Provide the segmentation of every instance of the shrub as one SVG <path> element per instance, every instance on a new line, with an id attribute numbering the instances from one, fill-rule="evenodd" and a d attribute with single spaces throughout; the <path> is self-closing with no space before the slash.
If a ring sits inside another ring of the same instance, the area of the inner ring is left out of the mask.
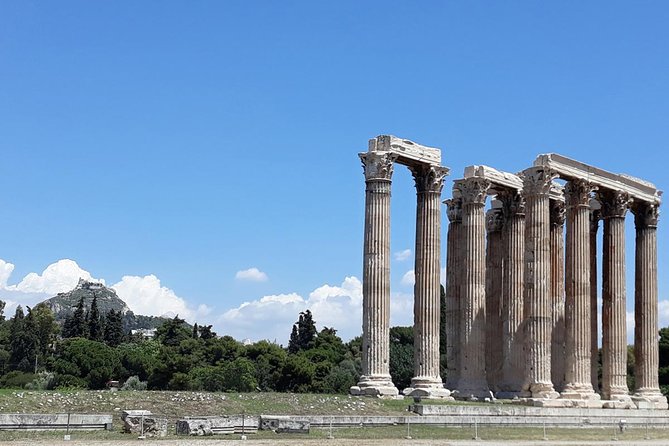
<path id="1" fill-rule="evenodd" d="M 53 390 L 56 386 L 56 382 L 55 375 L 50 372 L 43 371 L 37 374 L 34 380 L 25 386 L 26 389 L 35 390 Z"/>
<path id="2" fill-rule="evenodd" d="M 15 370 L 6 374 L 0 378 L 0 387 L 5 388 L 10 388 L 23 389 L 26 385 L 30 383 L 36 378 L 35 374 Z"/>
<path id="3" fill-rule="evenodd" d="M 147 381 L 141 381 L 138 376 L 130 376 L 125 382 L 121 388 L 121 390 L 126 391 L 141 391 L 147 389 Z"/>

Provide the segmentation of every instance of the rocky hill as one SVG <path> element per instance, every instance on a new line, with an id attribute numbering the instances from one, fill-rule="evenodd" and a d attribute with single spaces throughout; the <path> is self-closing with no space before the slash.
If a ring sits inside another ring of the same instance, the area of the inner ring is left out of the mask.
<path id="1" fill-rule="evenodd" d="M 117 296 L 116 292 L 100 283 L 92 282 L 80 279 L 76 287 L 72 291 L 61 293 L 43 302 L 53 311 L 57 321 L 62 321 L 69 315 L 73 313 L 75 308 L 82 297 L 84 298 L 84 304 L 87 309 L 89 308 L 95 295 L 97 298 L 97 304 L 101 314 L 105 314 L 111 310 L 120 311 L 123 315 L 130 311 L 125 302 Z"/>
<path id="2" fill-rule="evenodd" d="M 68 316 L 72 314 L 80 299 L 84 297 L 84 303 L 86 310 L 90 309 L 93 298 L 97 296 L 97 303 L 100 314 L 104 315 L 111 310 L 120 311 L 123 316 L 123 323 L 125 332 L 134 329 L 148 329 L 155 328 L 167 320 L 166 318 L 151 316 L 135 315 L 113 289 L 107 287 L 100 283 L 87 281 L 81 278 L 76 287 L 69 292 L 59 293 L 55 296 L 43 302 L 53 311 L 57 322 L 63 323 Z"/>

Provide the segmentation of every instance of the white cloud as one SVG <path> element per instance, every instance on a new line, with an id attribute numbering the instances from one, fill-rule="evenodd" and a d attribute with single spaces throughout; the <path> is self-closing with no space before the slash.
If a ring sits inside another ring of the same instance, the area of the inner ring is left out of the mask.
<path id="1" fill-rule="evenodd" d="M 68 259 L 63 259 L 51 264 L 40 274 L 32 272 L 28 274 L 17 285 L 13 285 L 6 287 L 10 290 L 32 293 L 47 293 L 53 295 L 71 290 L 76 286 L 80 278 L 90 281 L 104 283 L 104 280 L 93 278 L 89 272 L 81 268 L 75 261 Z M 10 265 L 9 274 L 13 271 L 14 265 L 6 263 L 2 274 L 7 274 L 7 268 Z M 5 283 L 9 276 L 4 278 Z"/>
<path id="2" fill-rule="evenodd" d="M 122 280 L 111 287 L 115 290 L 120 298 L 125 301 L 129 308 L 136 314 L 172 317 L 176 315 L 192 323 L 199 318 L 207 316 L 211 311 L 209 307 L 203 304 L 194 309 L 182 298 L 176 295 L 174 291 L 162 285 L 159 279 L 154 275 L 148 275 L 143 277 L 137 276 L 123 276 Z"/>
<path id="3" fill-rule="evenodd" d="M 395 253 L 394 252 L 394 256 L 395 260 L 400 261 L 404 261 L 408 260 L 411 256 L 411 252 L 412 253 L 411 249 L 406 249 Z"/>
<path id="4" fill-rule="evenodd" d="M 236 273 L 235 278 L 238 280 L 243 280 L 257 282 L 264 282 L 268 280 L 268 275 L 257 268 L 253 267 L 248 269 L 239 271 Z"/>
<path id="5" fill-rule="evenodd" d="M 40 274 L 33 272 L 26 275 L 17 285 L 7 285 L 15 266 L 12 264 L 0 259 L 0 298 L 6 302 L 5 314 L 10 317 L 17 305 L 26 305 L 30 306 L 52 297 L 60 292 L 65 292 L 74 289 L 80 278 L 94 282 L 105 283 L 104 279 L 96 279 L 87 271 L 81 268 L 75 261 L 68 259 L 63 259 L 51 264 Z M 208 315 L 212 311 L 208 306 L 203 304 L 194 308 L 170 289 L 161 285 L 160 281 L 155 275 L 143 276 L 124 276 L 121 281 L 111 287 L 117 291 L 120 298 L 126 302 L 131 310 L 137 314 L 161 316 L 173 316 L 177 314 L 190 322 Z"/>
<path id="6" fill-rule="evenodd" d="M 249 338 L 255 340 L 266 339 L 275 340 L 286 345 L 292 325 L 297 319 L 300 312 L 310 309 L 319 330 L 325 326 L 337 329 L 338 335 L 346 340 L 361 334 L 362 328 L 362 284 L 357 277 L 346 277 L 340 286 L 326 284 L 314 289 L 306 299 L 296 293 L 263 296 L 260 300 L 248 301 L 222 314 L 218 320 L 221 326 L 220 330 L 238 339 Z M 406 294 L 392 294 L 391 299 L 391 325 L 407 325 L 413 322 L 413 297 Z"/>
<path id="7" fill-rule="evenodd" d="M 413 286 L 415 283 L 415 275 L 414 270 L 408 270 L 403 276 L 401 280 L 401 284 L 405 286 Z"/>

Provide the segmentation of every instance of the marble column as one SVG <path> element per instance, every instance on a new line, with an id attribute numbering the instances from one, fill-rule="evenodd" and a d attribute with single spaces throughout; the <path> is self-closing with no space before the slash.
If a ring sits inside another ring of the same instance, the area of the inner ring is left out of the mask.
<path id="1" fill-rule="evenodd" d="M 414 319 L 414 376 L 411 381 L 411 387 L 404 390 L 403 394 L 433 398 L 450 398 L 450 391 L 445 389 L 440 374 L 439 340 L 440 336 L 440 265 L 441 204 L 440 199 L 444 178 L 449 170 L 439 166 L 419 165 L 411 168 L 417 192 L 416 240 L 415 251 Z"/>
<path id="2" fill-rule="evenodd" d="M 552 317 L 551 346 L 551 378 L 555 389 L 560 392 L 564 386 L 565 372 L 565 308 L 564 253 L 564 237 L 565 205 L 563 201 L 551 200 L 550 205 L 550 238 L 551 260 L 551 295 Z"/>
<path id="3" fill-rule="evenodd" d="M 521 392 L 523 386 L 525 371 L 525 360 L 523 326 L 523 293 L 525 230 L 525 202 L 520 192 L 513 190 L 509 190 L 498 193 L 497 198 L 501 201 L 504 218 L 503 239 L 503 252 L 504 260 L 501 315 L 502 319 L 502 375 L 497 398 L 513 398 Z"/>
<path id="4" fill-rule="evenodd" d="M 503 250 L 502 239 L 503 217 L 502 210 L 498 208 L 492 208 L 486 214 L 486 226 L 487 234 L 485 282 L 486 280 L 485 301 L 486 331 L 486 375 L 489 388 L 496 393 L 501 380 L 502 352 L 503 341 L 502 332 L 501 302 L 503 279 Z"/>
<path id="5" fill-rule="evenodd" d="M 620 408 L 633 407 L 627 384 L 627 356 L 625 264 L 625 217 L 630 201 L 628 194 L 620 191 L 600 190 L 597 195 L 602 208 L 602 216 L 604 220 L 603 239 L 603 266 L 602 295 L 603 299 L 602 320 L 603 345 L 602 350 L 602 397 L 606 400 L 614 400 L 613 405 L 608 402 L 608 406 Z"/>
<path id="6" fill-rule="evenodd" d="M 490 395 L 486 380 L 485 367 L 485 226 L 484 204 L 490 184 L 488 180 L 475 177 L 457 181 L 455 186 L 459 189 L 462 199 L 463 215 L 462 220 L 464 261 L 461 294 L 461 323 L 460 338 L 461 342 L 460 373 L 455 396 L 463 399 L 484 398 Z"/>
<path id="7" fill-rule="evenodd" d="M 462 276 L 462 199 L 454 194 L 454 198 L 443 201 L 447 206 L 447 214 L 449 221 L 447 240 L 447 263 L 445 295 L 445 305 L 446 355 L 447 373 L 445 387 L 449 389 L 457 388 L 459 372 L 460 338 L 460 324 L 461 320 L 460 305 L 460 287 Z"/>
<path id="8" fill-rule="evenodd" d="M 600 208 L 594 209 L 595 202 L 598 207 L 598 202 L 591 200 L 590 221 L 590 307 L 591 315 L 590 319 L 591 341 L 591 385 L 596 393 L 599 388 L 599 379 L 598 375 L 599 363 L 599 348 L 598 343 L 599 339 L 598 320 L 598 300 L 597 255 L 597 235 L 601 213 Z"/>
<path id="9" fill-rule="evenodd" d="M 591 329 L 590 322 L 590 233 L 589 210 L 590 195 L 594 188 L 589 182 L 581 179 L 574 179 L 567 182 L 565 189 L 565 196 L 567 211 L 566 250 L 566 296 L 565 315 L 566 337 L 566 363 L 565 384 L 561 394 L 563 399 L 595 401 L 599 399 L 592 386 L 590 370 Z"/>
<path id="10" fill-rule="evenodd" d="M 391 179 L 396 155 L 389 152 L 367 152 L 360 155 L 363 165 L 366 181 L 364 248 L 363 281 L 363 324 L 362 347 L 362 375 L 358 384 L 349 390 L 353 395 L 398 396 L 398 391 L 392 382 L 389 372 L 389 329 L 390 307 L 390 211 Z"/>
<path id="11" fill-rule="evenodd" d="M 552 182 L 555 176 L 552 172 L 542 167 L 534 167 L 523 171 L 523 193 L 526 201 L 524 271 L 524 310 L 526 341 L 526 364 L 523 389 L 521 395 L 538 401 L 557 397 L 551 379 L 551 331 L 552 323 L 550 295 L 550 227 L 549 194 Z"/>
<path id="12" fill-rule="evenodd" d="M 636 237 L 635 264 L 635 324 L 634 343 L 635 365 L 635 387 L 633 399 L 639 408 L 650 408 L 667 409 L 667 400 L 659 391 L 658 374 L 659 353 L 658 346 L 658 299 L 657 276 L 657 228 L 659 213 L 658 204 L 640 202 L 633 205 L 632 210 L 635 216 Z"/>

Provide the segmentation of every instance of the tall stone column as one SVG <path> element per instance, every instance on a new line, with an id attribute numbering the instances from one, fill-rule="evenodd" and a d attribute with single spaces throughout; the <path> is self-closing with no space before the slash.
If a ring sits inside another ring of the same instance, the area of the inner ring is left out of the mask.
<path id="1" fill-rule="evenodd" d="M 490 181 L 475 177 L 457 181 L 456 186 L 461 193 L 463 206 L 463 216 L 462 227 L 464 234 L 463 241 L 464 261 L 461 294 L 461 302 L 462 316 L 460 336 L 461 340 L 460 373 L 456 396 L 463 399 L 488 397 L 489 393 L 485 371 L 485 222 L 484 207 L 487 191 L 490 186 Z"/>
<path id="2" fill-rule="evenodd" d="M 523 387 L 525 371 L 525 360 L 523 326 L 523 309 L 525 226 L 525 200 L 518 191 L 509 190 L 498 193 L 497 198 L 501 201 L 504 218 L 503 239 L 503 254 L 504 260 L 501 316 L 502 320 L 502 375 L 497 398 L 513 398 L 519 395 Z"/>
<path id="3" fill-rule="evenodd" d="M 551 295 L 552 317 L 551 348 L 551 379 L 556 390 L 561 391 L 563 387 L 565 378 L 565 307 L 564 252 L 564 237 L 565 205 L 563 201 L 551 200 L 550 205 L 550 239 L 551 261 Z"/>
<path id="4" fill-rule="evenodd" d="M 542 167 L 534 167 L 523 171 L 523 192 L 526 202 L 524 272 L 524 315 L 526 327 L 526 366 L 522 396 L 538 400 L 555 398 L 559 395 L 555 392 L 551 379 L 551 333 L 552 323 L 550 295 L 550 226 L 549 193 L 555 175 L 550 171 Z"/>
<path id="5" fill-rule="evenodd" d="M 591 381 L 590 366 L 591 333 L 590 318 L 590 234 L 589 207 L 590 195 L 594 188 L 589 182 L 581 179 L 574 179 L 567 182 L 565 189 L 565 196 L 567 211 L 566 250 L 566 304 L 565 311 L 566 333 L 566 364 L 565 385 L 561 394 L 563 399 L 593 401 L 592 405 L 596 405 L 595 401 L 599 399 L 599 395 L 594 392 Z"/>
<path id="6" fill-rule="evenodd" d="M 595 393 L 599 388 L 599 380 L 598 376 L 599 360 L 598 336 L 599 332 L 598 327 L 598 295 L 597 262 L 597 235 L 601 213 L 600 208 L 594 209 L 595 202 L 599 206 L 597 201 L 591 200 L 590 221 L 590 307 L 591 315 L 590 319 L 591 341 L 591 383 Z"/>
<path id="7" fill-rule="evenodd" d="M 462 199 L 454 194 L 454 198 L 445 201 L 449 223 L 447 239 L 447 263 L 445 297 L 445 305 L 446 353 L 447 373 L 445 387 L 449 389 L 457 388 L 460 367 L 459 363 L 460 349 L 460 324 L 461 320 L 460 303 L 460 292 L 462 276 Z"/>
<path id="8" fill-rule="evenodd" d="M 657 228 L 659 213 L 658 203 L 636 203 L 632 208 L 635 218 L 636 235 L 635 268 L 635 331 L 634 335 L 635 371 L 635 390 L 632 398 L 639 408 L 650 408 L 667 409 L 667 399 L 660 393 L 658 381 L 658 365 L 659 361 L 658 340 L 658 299 L 657 276 Z"/>
<path id="9" fill-rule="evenodd" d="M 602 322 L 603 341 L 602 356 L 602 397 L 606 400 L 615 400 L 611 403 L 607 403 L 607 407 L 625 408 L 633 406 L 627 385 L 627 357 L 625 263 L 625 217 L 630 201 L 628 194 L 620 191 L 602 190 L 597 195 L 602 207 L 602 216 L 604 220 L 603 239 L 603 288 L 602 293 L 603 299 Z"/>
<path id="10" fill-rule="evenodd" d="M 502 333 L 501 304 L 503 273 L 503 251 L 502 238 L 503 218 L 502 209 L 494 208 L 488 211 L 486 215 L 487 242 L 486 249 L 486 265 L 485 280 L 486 284 L 485 297 L 486 333 L 486 375 L 489 388 L 496 393 L 501 380 L 503 338 Z"/>
<path id="11" fill-rule="evenodd" d="M 433 398 L 450 398 L 450 391 L 445 389 L 440 374 L 439 340 L 440 336 L 440 264 L 441 205 L 440 198 L 444 178 L 449 170 L 440 166 L 419 165 L 411 168 L 417 191 L 417 205 L 416 228 L 414 302 L 414 376 L 411 381 L 411 387 L 404 390 L 403 394 Z"/>
<path id="12" fill-rule="evenodd" d="M 390 307 L 390 210 L 391 180 L 395 155 L 389 152 L 368 152 L 360 154 L 363 165 L 366 181 L 364 248 L 363 281 L 363 325 L 362 348 L 362 375 L 358 384 L 350 389 L 351 394 L 357 395 L 396 396 L 398 392 L 391 379 L 389 372 L 389 329 Z"/>

